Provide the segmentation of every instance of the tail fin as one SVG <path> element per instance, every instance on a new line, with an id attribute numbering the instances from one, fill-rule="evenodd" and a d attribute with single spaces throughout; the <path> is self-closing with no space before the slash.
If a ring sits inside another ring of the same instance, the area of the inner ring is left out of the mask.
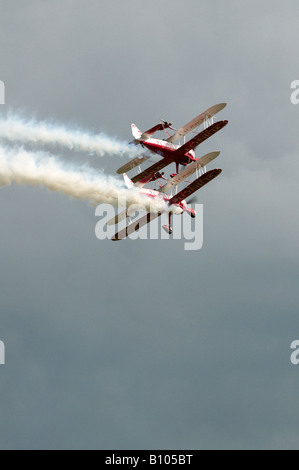
<path id="1" fill-rule="evenodd" d="M 127 175 L 125 172 L 123 175 L 124 181 L 128 189 L 130 189 L 134 187 L 134 184 Z"/>
<path id="2" fill-rule="evenodd" d="M 132 124 L 131 126 L 133 137 L 134 135 L 134 138 L 138 140 L 142 136 L 142 132 L 139 130 L 135 124 Z"/>

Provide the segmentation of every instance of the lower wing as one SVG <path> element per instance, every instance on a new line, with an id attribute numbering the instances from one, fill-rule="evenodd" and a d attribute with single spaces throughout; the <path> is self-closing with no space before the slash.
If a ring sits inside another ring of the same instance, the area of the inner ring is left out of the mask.
<path id="1" fill-rule="evenodd" d="M 150 157 L 143 154 L 143 155 L 132 160 L 131 160 L 117 170 L 117 174 L 121 174 L 126 173 L 138 166 L 150 158 Z"/>
<path id="2" fill-rule="evenodd" d="M 121 240 L 127 237 L 131 234 L 137 231 L 144 226 L 161 215 L 161 212 L 157 213 L 148 213 L 144 216 L 131 224 L 114 235 L 111 240 L 116 241 Z"/>

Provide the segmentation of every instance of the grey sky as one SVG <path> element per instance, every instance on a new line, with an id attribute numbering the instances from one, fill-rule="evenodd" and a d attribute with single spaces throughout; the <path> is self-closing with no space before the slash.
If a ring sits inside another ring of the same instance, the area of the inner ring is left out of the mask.
<path id="1" fill-rule="evenodd" d="M 117 243 L 96 240 L 94 207 L 41 189 L 15 186 L 0 190 L 1 262 L 0 340 L 5 341 L 7 365 L 0 367 L 0 449 L 81 448 L 120 449 L 145 448 L 299 448 L 297 390 L 299 383 L 299 369 L 290 363 L 290 343 L 299 337 L 298 306 L 298 133 L 299 107 L 290 103 L 290 83 L 298 77 L 298 1 L 158 1 L 2 0 L 0 20 L 0 79 L 6 84 L 6 106 L 1 106 L 0 112 L 19 111 L 25 116 L 56 120 L 131 140 L 131 121 L 144 131 L 163 117 L 179 127 L 216 102 L 229 103 L 218 119 L 229 119 L 229 126 L 197 149 L 197 156 L 218 149 L 222 152 L 216 164 L 224 170 L 221 176 L 198 194 L 204 206 L 204 248 L 197 252 L 184 251 L 183 241 L 128 241 Z M 112 175 L 124 160 L 113 156 L 87 160 Z M 77 162 L 86 162 L 87 156 L 58 150 L 54 152 Z"/>

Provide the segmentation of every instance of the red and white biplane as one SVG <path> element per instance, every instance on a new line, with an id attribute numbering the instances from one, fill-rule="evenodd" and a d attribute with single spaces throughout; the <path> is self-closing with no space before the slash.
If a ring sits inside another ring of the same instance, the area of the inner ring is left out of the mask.
<path id="1" fill-rule="evenodd" d="M 194 149 L 200 144 L 227 125 L 228 121 L 226 120 L 213 123 L 213 116 L 225 107 L 227 103 L 221 103 L 210 108 L 179 129 L 174 129 L 170 123 L 164 121 L 143 133 L 132 123 L 132 131 L 134 138 L 133 145 L 140 145 L 155 155 L 159 155 L 163 158 L 143 171 L 140 170 L 138 174 L 131 179 L 127 176 L 127 172 L 141 165 L 150 158 L 149 154 L 145 153 L 127 163 L 117 170 L 117 174 L 124 174 L 125 182 L 128 188 L 137 187 L 142 195 L 152 198 L 157 198 L 167 204 L 167 211 L 169 215 L 169 225 L 162 226 L 168 233 L 172 233 L 171 220 L 172 214 L 181 214 L 186 211 L 193 217 L 197 216 L 194 210 L 188 206 L 187 198 L 221 173 L 222 169 L 217 169 L 206 172 L 206 165 L 218 157 L 220 152 L 212 152 L 196 159 Z M 137 221 L 130 224 L 122 230 L 115 234 L 112 240 L 122 240 L 156 218 L 160 216 L 162 212 L 149 212 Z M 174 195 L 165 193 L 177 188 L 178 184 L 190 178 L 196 172 L 197 178 L 186 187 Z M 125 210 L 109 221 L 108 225 L 117 224 L 131 215 L 126 208 Z M 176 172 L 170 175 L 170 179 L 165 178 L 161 170 L 170 164 L 175 162 Z M 193 131 L 203 123 L 205 128 L 185 143 L 186 134 Z M 152 137 L 155 132 L 164 130 L 167 132 L 167 139 L 161 140 Z M 159 183 L 159 190 L 146 188 L 145 185 L 155 181 Z M 176 131 L 173 135 L 169 135 L 166 129 L 172 129 Z M 179 172 L 179 165 L 184 165 L 184 169 Z M 166 184 L 162 185 L 160 179 L 166 180 Z M 179 143 L 183 137 L 183 144 Z"/>

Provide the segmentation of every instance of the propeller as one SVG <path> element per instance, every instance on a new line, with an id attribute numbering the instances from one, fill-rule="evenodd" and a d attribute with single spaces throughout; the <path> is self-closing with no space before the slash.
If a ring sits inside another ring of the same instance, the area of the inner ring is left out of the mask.
<path id="1" fill-rule="evenodd" d="M 190 204 L 198 202 L 198 200 L 197 196 L 195 196 L 193 197 L 187 201 L 187 204 Z"/>

